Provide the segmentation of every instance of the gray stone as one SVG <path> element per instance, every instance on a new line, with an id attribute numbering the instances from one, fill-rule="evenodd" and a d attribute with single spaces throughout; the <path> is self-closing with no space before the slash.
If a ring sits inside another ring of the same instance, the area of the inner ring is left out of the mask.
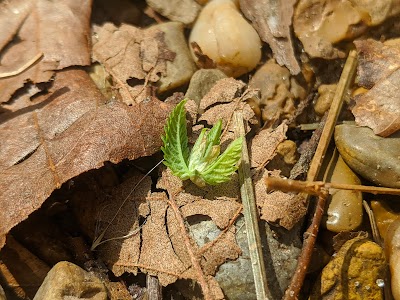
<path id="1" fill-rule="evenodd" d="M 165 42 L 169 49 L 176 54 L 174 61 L 167 61 L 166 75 L 161 77 L 158 83 L 159 84 L 158 91 L 161 93 L 174 89 L 189 82 L 193 74 L 196 70 L 196 67 L 191 55 L 184 36 L 183 28 L 183 24 L 179 22 L 166 22 L 152 27 L 164 32 L 165 36 Z"/>
<path id="2" fill-rule="evenodd" d="M 378 185 L 396 188 L 400 188 L 400 131 L 386 138 L 380 137 L 374 134 L 372 130 L 366 127 L 360 127 L 353 125 L 343 124 L 336 126 L 335 132 L 335 141 L 338 149 L 345 162 L 358 174 L 372 182 Z"/>
<path id="3" fill-rule="evenodd" d="M 102 282 L 94 274 L 87 272 L 81 268 L 71 263 L 63 261 L 58 263 L 50 270 L 35 296 L 33 300 L 76 300 L 80 299 L 103 300 L 108 300 L 106 289 Z"/>
<path id="4" fill-rule="evenodd" d="M 195 72 L 191 78 L 189 86 L 185 95 L 185 97 L 195 101 L 198 105 L 201 99 L 205 96 L 216 83 L 218 80 L 228 77 L 223 72 L 217 69 L 200 69 Z"/>
<path id="5" fill-rule="evenodd" d="M 261 223 L 264 225 L 261 230 L 261 234 L 264 239 L 262 242 L 267 273 L 268 289 L 270 292 L 270 299 L 281 299 L 293 275 L 297 263 L 297 259 L 301 249 L 301 244 L 298 232 L 293 230 L 280 233 L 274 230 L 266 223 Z M 231 300 L 251 300 L 256 298 L 252 266 L 248 247 L 247 234 L 245 228 L 243 216 L 234 224 L 237 230 L 236 235 L 236 240 L 242 251 L 242 255 L 237 259 L 233 261 L 228 261 L 220 266 L 215 276 L 226 297 Z M 191 225 L 191 232 L 198 245 L 201 246 L 207 242 L 216 238 L 221 232 L 215 224 L 211 221 L 203 221 L 195 226 Z"/>
<path id="6" fill-rule="evenodd" d="M 202 7 L 194 0 L 171 0 L 167 1 L 163 0 L 146 0 L 147 4 L 154 10 L 172 21 L 176 21 L 181 22 L 187 25 L 192 24 L 196 18 Z"/>

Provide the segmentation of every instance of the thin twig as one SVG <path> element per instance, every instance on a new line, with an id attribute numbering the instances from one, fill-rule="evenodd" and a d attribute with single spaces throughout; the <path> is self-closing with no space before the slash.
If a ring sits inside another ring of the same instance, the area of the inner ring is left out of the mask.
<path id="1" fill-rule="evenodd" d="M 235 133 L 236 137 L 243 136 L 242 157 L 238 170 L 240 183 L 240 188 L 243 207 L 243 211 L 246 227 L 249 250 L 254 279 L 257 300 L 268 300 L 267 289 L 267 278 L 265 270 L 265 266 L 263 256 L 261 242 L 258 220 L 258 214 L 250 171 L 250 166 L 249 157 L 246 140 L 245 139 L 245 131 L 243 121 L 243 113 L 238 111 L 234 113 L 235 125 Z"/>
<path id="2" fill-rule="evenodd" d="M 317 236 L 319 230 L 319 226 L 324 213 L 324 210 L 327 197 L 327 191 L 321 190 L 315 209 L 311 225 L 309 226 L 307 230 L 304 234 L 304 240 L 303 245 L 296 269 L 289 286 L 285 292 L 283 299 L 285 300 L 290 299 L 297 299 L 303 284 L 304 279 L 306 275 L 309 263 L 311 259 Z"/>
<path id="3" fill-rule="evenodd" d="M 172 209 L 175 215 L 179 227 L 181 231 L 182 236 L 194 270 L 197 276 L 197 280 L 202 290 L 205 300 L 213 300 L 214 298 L 212 295 L 204 273 L 200 265 L 200 259 L 196 255 L 193 250 L 191 243 L 190 238 L 185 226 L 183 217 L 175 200 L 175 195 L 169 192 L 169 197 L 168 204 Z"/>
<path id="4" fill-rule="evenodd" d="M 14 76 L 18 75 L 23 72 L 29 68 L 34 64 L 40 59 L 42 58 L 44 54 L 41 52 L 37 54 L 31 59 L 22 66 L 17 69 L 13 71 L 8 72 L 0 73 L 0 78 L 5 78 Z"/>
<path id="5" fill-rule="evenodd" d="M 162 300 L 162 286 L 161 286 L 157 277 L 147 274 L 146 279 L 146 286 L 148 294 L 148 300 Z"/>
<path id="6" fill-rule="evenodd" d="M 348 184 L 332 183 L 328 183 L 320 181 L 302 181 L 287 179 L 272 177 L 268 177 L 264 180 L 268 188 L 269 189 L 294 192 L 304 192 L 313 195 L 319 195 L 320 189 L 333 189 L 348 190 L 357 191 L 374 194 L 381 194 L 400 195 L 400 189 L 394 188 L 378 187 L 372 186 L 356 185 Z"/>

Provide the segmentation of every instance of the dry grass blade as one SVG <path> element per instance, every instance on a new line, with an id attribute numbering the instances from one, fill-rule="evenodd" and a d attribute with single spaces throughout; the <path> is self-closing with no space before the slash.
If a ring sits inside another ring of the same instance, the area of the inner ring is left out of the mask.
<path id="1" fill-rule="evenodd" d="M 258 214 L 254 194 L 253 185 L 250 173 L 250 163 L 246 140 L 243 138 L 242 157 L 238 172 L 239 174 L 241 195 L 243 207 L 243 211 L 246 227 L 249 249 L 250 256 L 252 264 L 253 273 L 256 291 L 257 300 L 263 300 L 268 299 L 267 294 L 267 287 L 266 289 L 267 279 L 262 251 L 260 235 L 258 223 Z M 234 115 L 235 125 L 235 133 L 237 137 L 241 136 L 245 137 L 245 131 L 243 121 L 243 116 L 241 112 L 236 111 Z"/>

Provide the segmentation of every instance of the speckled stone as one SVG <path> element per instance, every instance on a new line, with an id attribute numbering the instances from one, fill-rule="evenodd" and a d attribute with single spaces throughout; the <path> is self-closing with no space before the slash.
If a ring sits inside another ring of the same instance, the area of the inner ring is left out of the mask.
<path id="1" fill-rule="evenodd" d="M 335 132 L 335 141 L 338 149 L 345 162 L 357 173 L 377 185 L 396 188 L 400 188 L 400 131 L 386 138 L 383 138 L 375 135 L 372 130 L 366 127 L 360 127 L 353 125 L 343 124 L 336 126 Z"/>
<path id="2" fill-rule="evenodd" d="M 383 249 L 377 244 L 365 238 L 355 238 L 346 242 L 327 265 L 324 268 L 319 278 L 316 282 L 309 300 L 339 300 L 344 299 L 363 300 L 367 299 L 372 300 L 384 300 L 382 285 L 382 281 L 384 277 L 386 269 L 385 259 Z"/>

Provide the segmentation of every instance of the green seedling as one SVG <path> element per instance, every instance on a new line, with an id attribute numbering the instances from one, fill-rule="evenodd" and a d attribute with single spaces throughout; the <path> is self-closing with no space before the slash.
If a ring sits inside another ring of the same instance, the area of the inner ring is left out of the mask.
<path id="1" fill-rule="evenodd" d="M 222 129 L 222 121 L 220 120 L 210 129 L 204 128 L 201 132 L 191 151 L 189 151 L 186 124 L 186 112 L 184 106 L 187 100 L 182 100 L 174 109 L 171 113 L 164 128 L 165 134 L 162 138 L 164 144 L 161 149 L 164 154 L 164 164 L 171 169 L 173 174 L 183 180 L 189 179 L 198 186 L 203 187 L 207 184 L 214 185 L 222 183 L 230 180 L 231 176 L 237 169 L 237 164 L 241 156 L 243 138 L 240 137 L 230 143 L 224 153 L 220 154 L 220 140 Z"/>

